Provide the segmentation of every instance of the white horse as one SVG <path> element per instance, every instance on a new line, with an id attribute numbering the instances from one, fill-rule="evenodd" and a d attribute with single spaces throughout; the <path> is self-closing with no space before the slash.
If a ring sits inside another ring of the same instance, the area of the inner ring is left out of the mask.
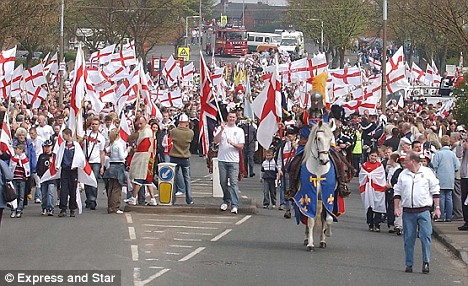
<path id="1" fill-rule="evenodd" d="M 333 210 L 334 196 L 337 183 L 335 171 L 330 160 L 329 153 L 330 148 L 335 142 L 333 132 L 335 128 L 334 120 L 328 123 L 321 121 L 312 128 L 308 140 L 305 146 L 301 169 L 299 192 L 295 195 L 294 199 L 301 215 L 307 217 L 304 245 L 307 245 L 307 250 L 311 251 L 315 249 L 313 235 L 313 230 L 317 222 L 321 222 L 319 248 L 326 248 L 326 237 L 331 236 L 331 225 L 333 221 L 333 217 L 330 210 Z M 326 197 L 322 194 L 324 185 L 326 189 Z M 311 194 L 312 184 L 314 187 Z M 323 206 L 327 209 L 325 212 Z M 324 218 L 322 214 L 326 214 Z"/>

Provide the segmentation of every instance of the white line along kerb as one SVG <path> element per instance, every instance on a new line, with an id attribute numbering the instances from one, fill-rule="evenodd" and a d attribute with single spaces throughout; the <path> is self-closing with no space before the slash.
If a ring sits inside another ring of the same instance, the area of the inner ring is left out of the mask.
<path id="1" fill-rule="evenodd" d="M 133 220 L 131 214 L 127 214 L 129 213 L 125 214 L 126 220 L 128 224 L 133 224 Z"/>
<path id="2" fill-rule="evenodd" d="M 137 261 L 139 260 L 138 245 L 131 245 L 132 259 L 133 261 Z"/>
<path id="3" fill-rule="evenodd" d="M 133 227 L 128 227 L 129 234 L 129 238 L 132 240 L 135 240 L 136 239 L 136 235 L 135 228 Z"/>
<path id="4" fill-rule="evenodd" d="M 198 248 L 186 256 L 180 259 L 179 262 L 183 262 L 188 260 L 190 259 L 205 249 L 205 247 L 200 247 Z"/>
<path id="5" fill-rule="evenodd" d="M 217 241 L 222 238 L 222 237 L 226 235 L 232 231 L 232 229 L 228 229 L 226 230 L 212 239 L 210 240 L 213 242 Z"/>
<path id="6" fill-rule="evenodd" d="M 235 225 L 239 225 L 243 223 L 252 217 L 252 215 L 248 215 L 246 216 L 237 222 L 236 221 Z"/>

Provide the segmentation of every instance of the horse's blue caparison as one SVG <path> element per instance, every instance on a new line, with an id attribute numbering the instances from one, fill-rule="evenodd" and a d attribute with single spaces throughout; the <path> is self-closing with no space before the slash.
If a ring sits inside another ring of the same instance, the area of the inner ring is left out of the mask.
<path id="1" fill-rule="evenodd" d="M 333 214 L 333 208 L 335 200 L 336 174 L 332 159 L 330 162 L 330 170 L 319 178 L 314 174 L 311 173 L 307 170 L 305 162 L 301 165 L 300 176 L 301 188 L 294 197 L 296 217 L 296 220 L 299 225 L 300 221 L 300 214 L 304 215 L 308 217 L 315 218 L 317 214 L 318 199 L 317 186 L 320 182 L 321 187 L 322 201 L 325 210 L 335 218 Z"/>

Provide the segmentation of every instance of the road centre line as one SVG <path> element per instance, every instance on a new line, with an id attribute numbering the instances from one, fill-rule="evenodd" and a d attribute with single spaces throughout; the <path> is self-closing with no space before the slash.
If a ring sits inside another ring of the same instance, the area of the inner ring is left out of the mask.
<path id="1" fill-rule="evenodd" d="M 133 261 L 137 261 L 139 260 L 138 245 L 131 245 L 132 259 Z"/>
<path id="2" fill-rule="evenodd" d="M 131 214 L 127 213 L 126 215 L 125 213 L 126 220 L 128 224 L 133 224 L 133 220 Z"/>
<path id="3" fill-rule="evenodd" d="M 200 247 L 198 248 L 189 254 L 184 257 L 180 259 L 179 258 L 179 262 L 183 262 L 188 260 L 190 259 L 205 249 L 205 247 Z"/>
<path id="4" fill-rule="evenodd" d="M 210 240 L 213 242 L 217 241 L 232 231 L 232 229 L 228 229 L 226 230 L 217 236 Z"/>
<path id="5" fill-rule="evenodd" d="M 175 225 L 157 225 L 147 224 L 143 224 L 144 226 L 153 227 L 158 227 L 175 228 L 192 229 L 201 229 L 212 230 L 216 230 L 219 228 L 211 227 L 203 227 L 193 226 Z"/>
<path id="6" fill-rule="evenodd" d="M 204 233 L 188 232 L 177 232 L 177 234 L 186 235 L 196 235 L 207 236 L 211 236 L 214 234 L 210 233 Z"/>
<path id="7" fill-rule="evenodd" d="M 157 219 L 141 219 L 147 221 L 164 222 L 181 222 L 198 223 L 215 224 L 231 224 L 231 222 L 227 222 L 211 221 L 195 221 L 179 220 L 175 220 Z M 153 231 L 156 232 L 158 231 Z"/>
<path id="8" fill-rule="evenodd" d="M 243 223 L 252 217 L 252 215 L 248 215 L 246 216 L 237 222 L 236 221 L 235 225 L 239 225 Z"/>
<path id="9" fill-rule="evenodd" d="M 135 240 L 136 238 L 135 228 L 133 227 L 128 227 L 129 234 L 129 238 L 132 240 Z"/>
<path id="10" fill-rule="evenodd" d="M 198 239 L 182 238 L 174 238 L 175 241 L 181 241 L 194 242 L 198 242 L 202 241 L 202 239 Z"/>
<path id="11" fill-rule="evenodd" d="M 160 238 L 152 237 L 144 237 L 142 239 L 153 240 L 157 240 Z"/>
<path id="12" fill-rule="evenodd" d="M 169 247 L 180 248 L 193 248 L 193 246 L 183 245 L 169 245 Z"/>
<path id="13" fill-rule="evenodd" d="M 147 268 L 154 269 L 162 269 L 165 267 L 154 266 L 150 266 Z"/>
<path id="14" fill-rule="evenodd" d="M 169 252 L 165 252 L 165 254 L 170 255 L 181 255 L 181 253 Z"/>
<path id="15" fill-rule="evenodd" d="M 159 259 L 155 258 L 147 258 L 144 260 L 149 261 L 159 261 Z"/>

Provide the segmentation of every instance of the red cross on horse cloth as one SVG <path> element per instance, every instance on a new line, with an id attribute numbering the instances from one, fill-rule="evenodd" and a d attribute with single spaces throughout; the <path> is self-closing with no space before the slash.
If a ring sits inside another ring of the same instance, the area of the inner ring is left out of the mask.
<path id="1" fill-rule="evenodd" d="M 357 86 L 362 84 L 361 71 L 359 67 L 350 67 L 352 68 L 348 68 L 331 70 L 330 71 L 331 78 L 333 83 L 339 86 L 355 85 Z"/>

